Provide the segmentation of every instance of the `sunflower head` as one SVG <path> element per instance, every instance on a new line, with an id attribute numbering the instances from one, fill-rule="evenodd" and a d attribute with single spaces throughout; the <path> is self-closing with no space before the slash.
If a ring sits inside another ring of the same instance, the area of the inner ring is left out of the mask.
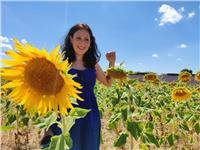
<path id="1" fill-rule="evenodd" d="M 116 68 L 112 67 L 107 69 L 107 74 L 110 76 L 115 79 L 125 80 L 127 78 L 127 74 L 126 71 L 120 68 Z"/>
<path id="2" fill-rule="evenodd" d="M 10 50 L 5 53 L 13 59 L 5 59 L 1 61 L 7 66 L 1 69 L 1 74 L 2 78 L 7 79 L 9 82 L 3 85 L 2 88 L 11 88 L 12 92 L 8 96 L 17 104 L 25 105 L 24 106 L 27 111 L 33 112 L 37 112 L 40 114 L 44 114 L 50 111 L 54 111 L 63 115 L 67 114 L 67 108 L 73 109 L 70 99 L 72 97 L 82 100 L 79 96 L 81 85 L 73 80 L 73 76 L 67 73 L 71 65 L 68 62 L 68 60 L 62 61 L 62 56 L 59 52 L 60 46 L 57 46 L 50 54 L 44 49 L 40 50 L 34 47 L 27 43 L 23 45 L 16 39 L 14 39 L 14 46 L 15 50 Z"/>
<path id="3" fill-rule="evenodd" d="M 198 71 L 195 75 L 195 79 L 196 81 L 200 82 L 200 71 Z"/>
<path id="4" fill-rule="evenodd" d="M 173 100 L 176 101 L 183 101 L 189 99 L 191 96 L 191 91 L 188 89 L 184 87 L 179 87 L 175 88 L 172 92 L 172 96 L 171 94 Z"/>
<path id="5" fill-rule="evenodd" d="M 186 71 L 179 73 L 178 79 L 180 80 L 178 81 L 185 82 L 189 82 L 191 79 L 191 73 L 190 73 Z"/>
<path id="6" fill-rule="evenodd" d="M 144 75 L 144 80 L 147 81 L 155 82 L 159 81 L 159 80 L 156 74 L 154 73 L 148 73 Z"/>

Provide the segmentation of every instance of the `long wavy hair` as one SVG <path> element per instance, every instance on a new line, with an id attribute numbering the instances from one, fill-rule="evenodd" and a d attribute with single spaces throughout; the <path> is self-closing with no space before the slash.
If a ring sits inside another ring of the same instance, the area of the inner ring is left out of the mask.
<path id="1" fill-rule="evenodd" d="M 94 68 L 96 63 L 99 62 L 101 54 L 100 53 L 97 47 L 97 45 L 95 41 L 95 37 L 94 37 L 90 28 L 87 24 L 80 23 L 75 25 L 74 25 L 69 31 L 64 41 L 64 43 L 61 48 L 62 52 L 63 54 L 64 52 L 64 56 L 63 60 L 68 59 L 69 63 L 71 63 L 75 61 L 76 59 L 75 52 L 72 45 L 70 41 L 70 36 L 73 37 L 74 33 L 79 30 L 84 30 L 88 31 L 88 32 L 90 36 L 91 41 L 90 46 L 88 50 L 84 55 L 83 58 L 84 66 L 88 68 Z"/>

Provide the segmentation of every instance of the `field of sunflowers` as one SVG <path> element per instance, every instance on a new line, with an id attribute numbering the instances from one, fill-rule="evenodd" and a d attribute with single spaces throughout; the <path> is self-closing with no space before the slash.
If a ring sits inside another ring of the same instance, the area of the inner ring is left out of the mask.
<path id="1" fill-rule="evenodd" d="M 125 81 L 117 80 L 112 88 L 108 89 L 98 83 L 96 91 L 101 112 L 102 112 L 102 117 L 106 116 L 108 119 L 107 129 L 115 134 L 112 146 L 122 149 L 142 149 L 146 150 L 151 149 L 193 149 L 195 150 L 200 149 L 200 135 L 199 137 L 200 129 L 200 92 L 199 83 L 190 85 L 191 75 L 189 72 L 181 72 L 179 75 L 178 80 L 170 83 L 161 81 L 155 73 L 151 73 L 144 75 L 143 83 L 137 79 L 132 78 Z M 198 83 L 200 72 L 196 72 L 195 79 Z"/>
<path id="2" fill-rule="evenodd" d="M 97 82 L 95 89 L 102 121 L 101 142 L 101 150 L 112 150 L 116 149 L 123 150 L 142 150 L 167 149 L 196 150 L 200 149 L 200 70 L 195 73 L 195 77 L 196 84 L 190 84 L 192 74 L 186 71 L 180 72 L 178 80 L 170 83 L 162 81 L 156 73 L 146 73 L 142 82 L 135 78 L 128 78 L 128 74 L 135 72 L 125 71 L 122 67 L 110 68 L 106 72 L 114 79 L 112 88 L 107 88 Z M 62 131 L 61 135 L 53 137 L 50 146 L 45 150 L 59 150 L 70 149 L 72 142 L 69 133 L 70 128 L 73 126 L 75 119 L 85 117 L 88 111 L 80 108 L 73 108 L 72 104 L 77 102 L 77 100 L 83 100 L 77 95 L 80 93 L 81 85 L 73 81 L 73 76 L 66 73 L 70 66 L 67 61 L 61 61 L 62 55 L 58 54 L 59 46 L 57 47 L 49 54 L 44 50 L 39 50 L 27 43 L 23 45 L 14 39 L 16 51 L 11 50 L 6 53 L 13 59 L 1 61 L 8 67 L 1 68 L 1 131 L 1 148 L 8 150 L 16 150 L 39 149 L 39 140 L 44 130 L 54 123 L 58 123 Z M 61 116 L 61 121 L 57 121 L 57 116 Z"/>

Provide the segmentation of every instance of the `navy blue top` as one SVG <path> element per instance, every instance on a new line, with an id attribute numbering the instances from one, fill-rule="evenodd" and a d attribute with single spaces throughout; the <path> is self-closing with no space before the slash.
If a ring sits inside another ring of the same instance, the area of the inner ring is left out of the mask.
<path id="1" fill-rule="evenodd" d="M 76 107 L 79 107 L 92 110 L 83 118 L 79 119 L 77 119 L 73 127 L 71 128 L 70 133 L 71 137 L 73 141 L 73 146 L 71 150 L 99 150 L 100 140 L 100 129 L 101 125 L 100 121 L 100 117 L 97 104 L 96 99 L 94 92 L 94 88 L 96 81 L 96 71 L 95 69 L 87 68 L 84 70 L 79 70 L 72 68 L 71 68 L 68 73 L 71 74 L 78 74 L 76 75 L 78 76 L 73 79 L 84 87 L 80 90 L 83 92 L 79 96 L 85 100 L 83 101 L 77 101 L 79 105 Z"/>

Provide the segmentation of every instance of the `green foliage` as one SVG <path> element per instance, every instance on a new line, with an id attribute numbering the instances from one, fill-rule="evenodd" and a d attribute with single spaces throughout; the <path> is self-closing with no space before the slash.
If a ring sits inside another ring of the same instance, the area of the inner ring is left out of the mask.
<path id="1" fill-rule="evenodd" d="M 127 121 L 127 129 L 136 140 L 138 140 L 140 138 L 143 128 L 143 123 L 141 122 Z"/>
<path id="2" fill-rule="evenodd" d="M 114 144 L 122 138 L 123 139 L 133 138 L 139 142 L 141 149 L 147 149 L 149 145 L 162 148 L 167 147 L 177 148 L 177 140 L 187 146 L 189 144 L 194 145 L 199 142 L 195 138 L 190 138 L 200 133 L 200 124 L 199 122 L 200 118 L 199 114 L 200 108 L 200 96 L 198 92 L 193 92 L 191 98 L 187 100 L 179 102 L 173 102 L 171 95 L 173 88 L 178 87 L 184 86 L 188 87 L 192 92 L 200 86 L 198 85 L 193 85 L 185 84 L 177 82 L 172 87 L 169 83 L 161 81 L 157 84 L 146 82 L 142 83 L 142 85 L 139 90 L 135 86 L 140 81 L 131 79 L 126 82 L 121 83 L 115 80 L 111 89 L 104 88 L 98 84 L 98 87 L 95 92 L 98 93 L 98 97 L 101 97 L 101 101 L 99 101 L 99 105 L 103 109 L 102 113 L 109 114 L 109 120 L 108 127 L 115 132 L 116 138 Z M 131 136 L 125 138 L 125 135 L 121 135 L 121 133 L 130 133 Z M 126 140 L 123 140 L 123 146 L 126 145 Z"/>
<path id="3" fill-rule="evenodd" d="M 128 135 L 127 133 L 122 133 L 124 132 L 120 133 L 116 140 L 115 142 L 114 140 L 114 145 L 115 147 L 119 147 L 123 146 L 126 142 Z"/>

